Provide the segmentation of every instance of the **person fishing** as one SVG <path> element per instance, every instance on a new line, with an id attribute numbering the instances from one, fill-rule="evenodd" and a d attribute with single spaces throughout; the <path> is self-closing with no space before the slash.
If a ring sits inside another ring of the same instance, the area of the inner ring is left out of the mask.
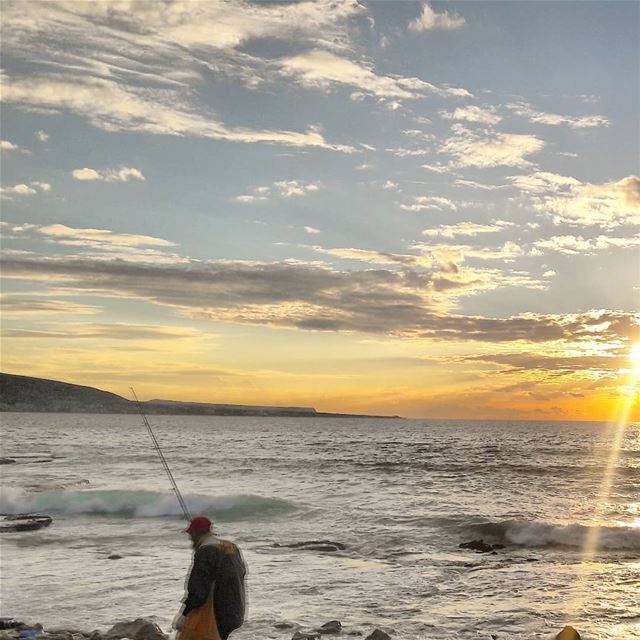
<path id="1" fill-rule="evenodd" d="M 189 525 L 185 531 L 190 536 L 194 550 L 193 561 L 186 587 L 187 591 L 183 607 L 174 624 L 178 631 L 177 640 L 226 640 L 230 634 L 244 623 L 246 604 L 245 580 L 246 568 L 241 552 L 236 545 L 231 542 L 216 537 L 212 531 L 212 522 L 206 517 L 200 516 L 191 519 Z"/>
<path id="2" fill-rule="evenodd" d="M 170 482 L 188 526 L 184 531 L 190 536 L 194 550 L 192 566 L 187 581 L 187 594 L 181 611 L 174 620 L 173 626 L 178 631 L 177 640 L 226 640 L 232 632 L 244 623 L 246 607 L 246 595 L 245 586 L 246 566 L 239 549 L 235 544 L 217 537 L 212 533 L 212 521 L 204 515 L 192 518 L 162 450 L 133 387 L 131 391 L 143 421 Z"/>

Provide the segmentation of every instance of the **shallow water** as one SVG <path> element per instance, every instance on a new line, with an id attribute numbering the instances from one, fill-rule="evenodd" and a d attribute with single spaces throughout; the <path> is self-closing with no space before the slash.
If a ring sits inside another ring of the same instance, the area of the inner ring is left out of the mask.
<path id="1" fill-rule="evenodd" d="M 283 621 L 316 625 L 336 617 L 351 629 L 389 628 L 402 638 L 549 638 L 567 621 L 583 631 L 586 639 L 640 638 L 640 424 L 628 425 L 616 463 L 614 481 L 606 504 L 597 509 L 597 498 L 611 453 L 612 427 L 597 423 L 543 423 L 152 416 L 152 423 L 192 512 L 214 516 L 221 535 L 240 543 L 249 566 L 250 620 L 233 638 L 290 638 L 291 632 L 277 632 L 272 624 Z M 40 511 L 54 515 L 54 525 L 38 532 L 2 534 L 2 612 L 49 626 L 107 627 L 119 619 L 150 615 L 166 628 L 177 611 L 190 558 L 177 503 L 138 416 L 76 414 L 3 414 L 3 456 L 36 455 L 2 467 L 2 512 Z M 329 553 L 272 547 L 279 544 L 326 538 L 346 544 L 347 550 Z M 475 537 L 508 545 L 494 556 L 457 549 L 459 543 Z M 600 527 L 600 548 L 585 561 L 583 545 L 594 525 Z M 123 556 L 122 560 L 107 560 L 112 553 Z"/>

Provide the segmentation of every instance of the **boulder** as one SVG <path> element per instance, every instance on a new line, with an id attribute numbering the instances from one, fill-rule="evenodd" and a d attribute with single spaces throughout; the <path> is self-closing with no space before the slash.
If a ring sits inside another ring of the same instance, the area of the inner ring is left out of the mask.
<path id="1" fill-rule="evenodd" d="M 322 635 L 337 634 L 341 633 L 342 629 L 342 625 L 340 621 L 336 620 L 331 620 L 315 630 L 318 633 Z"/>
<path id="2" fill-rule="evenodd" d="M 26 626 L 23 622 L 17 621 L 15 619 L 8 617 L 2 617 L 0 620 L 0 630 L 4 630 L 13 629 L 20 627 L 26 628 Z"/>
<path id="3" fill-rule="evenodd" d="M 468 549 L 474 550 L 481 553 L 485 553 L 492 552 L 497 549 L 504 549 L 506 545 L 500 544 L 493 544 L 485 543 L 483 539 L 479 539 L 459 544 L 459 548 Z"/>
<path id="4" fill-rule="evenodd" d="M 342 543 L 328 540 L 313 540 L 309 541 L 305 541 L 287 544 L 274 543 L 273 547 L 278 548 L 286 548 L 326 552 L 334 552 L 340 550 L 344 550 L 348 547 Z"/>
<path id="5" fill-rule="evenodd" d="M 139 618 L 133 621 L 125 621 L 118 623 L 111 628 L 105 635 L 106 640 L 119 640 L 122 638 L 128 638 L 132 640 L 167 640 L 168 636 L 164 634 L 158 625 L 150 619 Z"/>
<path id="6" fill-rule="evenodd" d="M 572 626 L 566 626 L 556 635 L 555 640 L 581 640 L 581 636 Z"/>
<path id="7" fill-rule="evenodd" d="M 385 632 L 377 628 L 370 634 L 364 640 L 391 640 L 391 636 Z"/>

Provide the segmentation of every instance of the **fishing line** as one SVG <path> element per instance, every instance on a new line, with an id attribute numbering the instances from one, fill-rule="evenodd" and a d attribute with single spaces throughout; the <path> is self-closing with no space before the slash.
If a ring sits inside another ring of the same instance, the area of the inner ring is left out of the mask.
<path id="1" fill-rule="evenodd" d="M 161 448 L 157 439 L 145 414 L 141 404 L 132 386 L 130 388 L 145 425 L 153 442 L 155 448 L 159 456 L 165 471 L 167 474 L 171 483 L 172 487 L 187 522 L 191 521 L 191 516 L 185 501 L 179 489 Z"/>

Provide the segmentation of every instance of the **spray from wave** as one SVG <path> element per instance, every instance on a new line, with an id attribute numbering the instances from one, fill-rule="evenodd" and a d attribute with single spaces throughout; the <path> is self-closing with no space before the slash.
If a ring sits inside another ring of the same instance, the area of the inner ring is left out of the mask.
<path id="1" fill-rule="evenodd" d="M 114 490 L 52 491 L 33 494 L 29 495 L 20 490 L 4 487 L 0 496 L 0 512 L 7 514 L 34 512 L 75 515 L 83 514 L 110 515 L 121 517 L 145 517 L 182 516 L 182 512 L 174 494 L 142 490 L 136 491 Z M 292 512 L 297 509 L 296 505 L 286 500 L 247 494 L 220 496 L 211 496 L 193 494 L 184 496 L 191 513 L 213 516 L 216 520 L 227 521 L 268 518 Z"/>
<path id="2" fill-rule="evenodd" d="M 579 524 L 563 525 L 557 525 L 541 522 L 535 522 L 515 520 L 498 522 L 489 522 L 464 525 L 466 529 L 471 530 L 475 535 L 479 535 L 501 543 L 532 548 L 539 548 L 559 546 L 563 547 L 582 548 L 587 537 L 594 527 Z M 607 550 L 629 550 L 640 551 L 640 528 L 624 526 L 600 526 L 599 548 Z"/>

